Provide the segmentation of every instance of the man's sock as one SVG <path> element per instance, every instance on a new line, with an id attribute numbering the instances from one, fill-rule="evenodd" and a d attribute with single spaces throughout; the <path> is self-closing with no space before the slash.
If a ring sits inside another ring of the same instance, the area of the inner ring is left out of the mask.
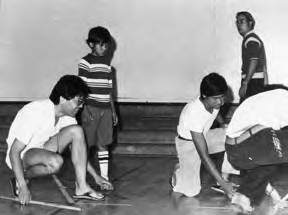
<path id="1" fill-rule="evenodd" d="M 98 153 L 98 157 L 100 169 L 101 176 L 108 180 L 108 173 L 109 157 L 109 152 L 107 151 L 99 151 Z"/>

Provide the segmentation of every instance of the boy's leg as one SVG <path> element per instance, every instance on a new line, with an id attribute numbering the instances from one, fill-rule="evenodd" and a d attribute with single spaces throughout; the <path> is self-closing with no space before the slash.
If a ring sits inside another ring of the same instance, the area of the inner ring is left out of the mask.
<path id="1" fill-rule="evenodd" d="M 89 159 L 92 158 L 92 163 L 96 165 L 98 168 L 99 163 L 98 154 L 98 148 L 97 143 L 98 141 L 97 136 L 97 132 L 99 129 L 99 125 L 101 118 L 102 113 L 102 109 L 88 105 L 86 105 L 83 110 L 81 116 L 81 123 L 84 131 L 85 137 L 89 150 Z M 99 168 L 100 170 L 100 165 Z"/>
<path id="2" fill-rule="evenodd" d="M 113 138 L 113 128 L 112 113 L 110 109 L 103 109 L 101 112 L 101 117 L 99 121 L 99 124 L 97 132 L 97 144 L 98 150 L 97 155 L 99 162 L 101 176 L 108 180 L 109 180 L 108 172 L 109 170 L 109 156 L 108 145 L 112 144 Z"/>

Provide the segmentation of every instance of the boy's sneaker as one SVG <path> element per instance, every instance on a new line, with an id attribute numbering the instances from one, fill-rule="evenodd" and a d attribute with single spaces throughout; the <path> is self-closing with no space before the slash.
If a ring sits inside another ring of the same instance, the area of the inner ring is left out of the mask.
<path id="1" fill-rule="evenodd" d="M 10 182 L 11 189 L 13 194 L 14 194 L 15 197 L 18 197 L 19 193 L 19 188 L 17 184 L 16 178 L 12 177 L 14 178 L 11 178 L 9 182 Z"/>
<path id="2" fill-rule="evenodd" d="M 217 183 L 216 185 L 211 186 L 211 189 L 217 192 L 222 193 L 224 194 L 225 192 L 221 186 Z M 233 189 L 236 189 L 240 186 L 238 184 L 232 183 Z"/>

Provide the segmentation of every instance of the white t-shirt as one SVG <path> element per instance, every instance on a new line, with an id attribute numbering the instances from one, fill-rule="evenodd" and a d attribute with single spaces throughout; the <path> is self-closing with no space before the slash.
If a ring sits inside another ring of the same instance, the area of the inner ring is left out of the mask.
<path id="1" fill-rule="evenodd" d="M 52 136 L 53 136 L 60 131 L 60 129 L 70 125 L 77 124 L 77 122 L 75 118 L 68 116 L 64 116 L 59 119 L 55 126 L 55 112 L 54 105 L 52 101 L 48 99 L 31 102 L 24 106 L 17 114 L 11 125 L 8 136 L 6 140 L 8 145 L 7 149 L 6 160 L 7 165 L 11 168 L 11 164 L 10 160 L 9 155 L 10 150 L 13 143 L 16 138 L 27 146 L 24 149 L 21 153 L 21 157 L 22 159 L 24 154 L 28 149 L 35 148 L 43 148 L 44 143 Z"/>
<path id="2" fill-rule="evenodd" d="M 198 96 L 198 98 L 191 102 L 185 105 L 180 115 L 179 123 L 177 129 L 178 134 L 182 137 L 186 139 L 192 139 L 190 131 L 198 132 L 199 133 L 203 133 L 205 137 L 207 133 L 207 132 L 211 127 L 213 123 L 216 118 L 219 111 L 219 109 L 213 109 L 213 112 L 211 113 L 206 110 L 205 107 Z"/>
<path id="3" fill-rule="evenodd" d="M 288 110 L 287 112 L 288 104 L 288 91 L 283 89 L 278 89 L 274 90 L 268 91 L 260 93 L 248 98 L 236 109 L 228 126 L 226 133 L 226 135 L 232 138 L 240 136 L 244 131 L 256 125 L 262 125 L 267 127 L 271 127 L 276 130 L 278 130 L 288 125 Z"/>

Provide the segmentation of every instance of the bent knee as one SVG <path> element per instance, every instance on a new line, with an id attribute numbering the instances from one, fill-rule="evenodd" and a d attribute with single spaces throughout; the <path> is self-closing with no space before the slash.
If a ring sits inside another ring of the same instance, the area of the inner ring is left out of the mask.
<path id="1" fill-rule="evenodd" d="M 84 138 L 84 132 L 81 126 L 77 125 L 72 125 L 68 127 L 69 131 L 70 132 L 72 137 L 75 138 Z"/>
<path id="2" fill-rule="evenodd" d="M 51 159 L 50 157 L 48 164 L 47 162 L 47 166 L 49 174 L 53 174 L 58 172 L 61 168 L 64 162 L 63 158 L 59 155 L 57 155 L 53 156 Z"/>

